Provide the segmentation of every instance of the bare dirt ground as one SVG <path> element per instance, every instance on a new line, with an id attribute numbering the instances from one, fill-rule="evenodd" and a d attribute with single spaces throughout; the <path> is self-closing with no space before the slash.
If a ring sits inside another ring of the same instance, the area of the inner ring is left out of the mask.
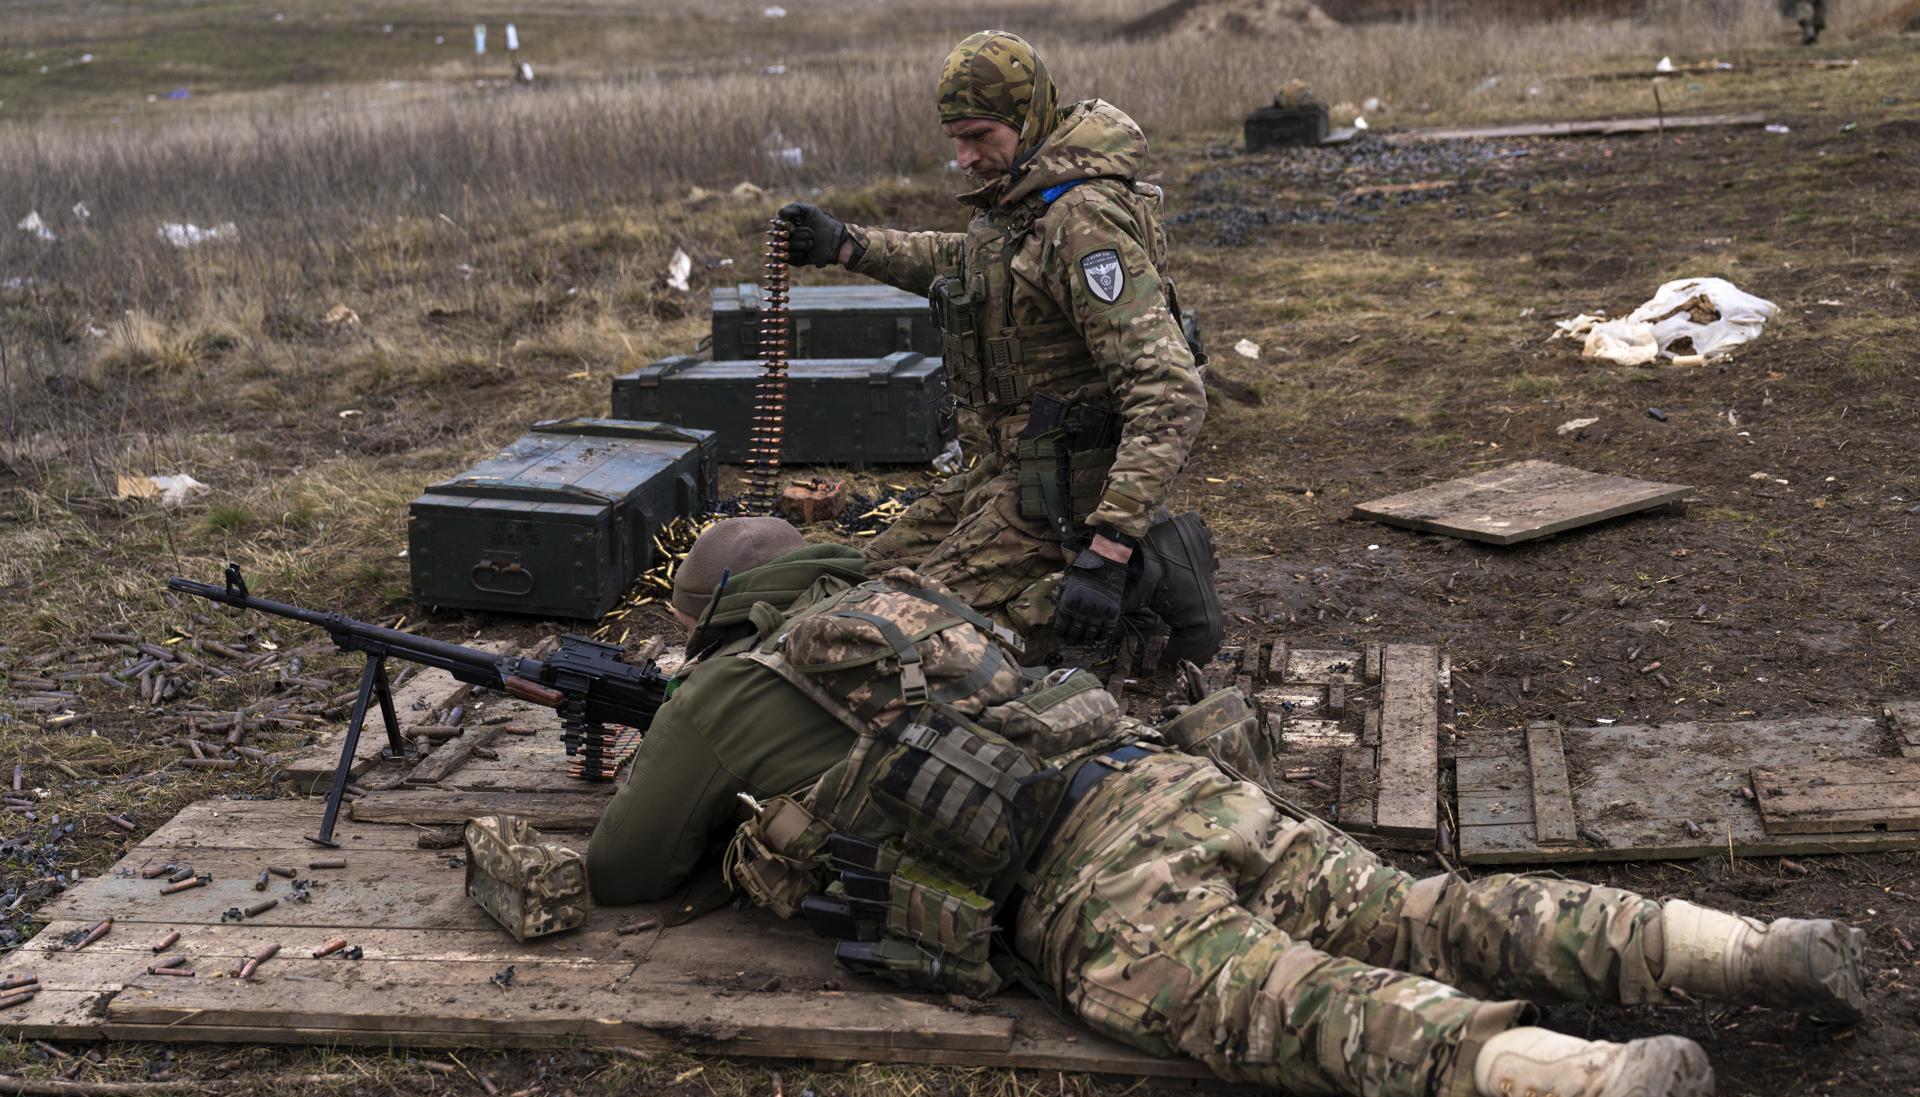
<path id="1" fill-rule="evenodd" d="M 1200 308 L 1221 386 L 1177 503 L 1207 513 L 1227 558 L 1221 577 L 1238 628 L 1331 645 L 1388 639 L 1439 642 L 1452 654 L 1462 734 L 1511 728 L 1540 716 L 1632 722 L 1875 712 L 1882 701 L 1920 696 L 1920 590 L 1913 537 L 1920 524 L 1920 324 L 1915 323 L 1920 50 L 1912 38 L 1856 47 L 1858 69 L 1807 70 L 1793 51 L 1756 52 L 1754 71 L 1666 82 L 1665 101 L 1760 108 L 1791 131 L 1715 130 L 1598 140 L 1382 144 L 1246 157 L 1221 133 L 1183 137 L 1158 151 L 1184 299 Z M 299 486 L 169 514 L 77 490 L 71 467 L 17 453 L 0 467 L 8 560 L 0 560 L 0 663 L 17 673 L 47 650 L 78 662 L 93 629 L 137 627 L 151 641 L 197 625 L 153 595 L 155 579 L 244 551 L 287 585 L 276 593 L 455 638 L 532 636 L 561 627 L 470 615 L 415 616 L 402 586 L 405 500 L 506 440 L 533 414 L 581 414 L 601 403 L 608 363 L 540 352 L 540 340 L 581 313 L 635 332 L 640 356 L 691 342 L 701 316 L 637 277 L 624 254 L 680 238 L 747 264 L 763 210 L 661 210 L 655 223 L 535 221 L 530 243 L 442 243 L 401 233 L 371 242 L 447 270 L 479 250 L 528 265 L 507 290 L 407 293 L 394 265 L 353 259 L 315 277 L 379 326 L 378 301 L 419 320 L 436 357 L 420 366 L 303 315 L 267 313 L 262 340 L 301 354 L 338 353 L 362 416 L 340 420 L 341 382 L 254 368 L 251 348 L 55 375 L 10 399 L 63 405 L 79 429 L 174 430 L 224 474 Z M 1806 858 L 1802 876 L 1770 858 L 1568 869 L 1568 874 L 1759 914 L 1840 916 L 1868 930 L 1872 1016 L 1858 1027 L 1815 1026 L 1778 1013 L 1712 1007 L 1552 1010 L 1554 1025 L 1608 1039 L 1677 1030 L 1706 1044 L 1727 1095 L 1920 1093 L 1920 856 Z M 479 1092 L 474 1068 L 504 1093 L 1012 1094 L 1125 1091 L 1099 1079 L 867 1067 L 837 1072 L 666 1056 L 647 1062 L 587 1053 L 460 1054 L 461 1074 L 426 1073 L 403 1054 L 109 1045 L 81 1064 L 86 1047 L 0 1046 L 0 1072 L 96 1081 L 186 1079 L 261 1091 Z M 1 815 L 0 948 L 28 933 L 55 871 L 96 874 L 186 802 L 209 795 L 276 795 L 265 770 L 179 771 L 175 723 L 102 684 L 80 683 L 80 724 L 54 729 L 26 710 L 0 729 L 0 763 L 24 762 L 38 815 Z M 1527 457 L 1697 486 L 1691 503 L 1502 550 L 1350 520 L 1354 502 Z M 1619 315 L 1671 277 L 1717 274 L 1780 304 L 1782 313 L 1755 345 L 1709 367 L 1611 368 L 1547 338 L 1554 320 L 1604 306 Z M 827 193 L 822 201 L 858 220 L 957 228 L 951 181 L 936 176 Z M 22 330 L 78 308 L 70 294 L 6 291 L 3 318 Z M 245 674 L 207 684 L 195 700 L 232 707 L 273 696 L 273 682 Z M 1614 114 L 1647 113 L 1647 86 L 1621 82 Z M 314 654 L 299 673 L 344 678 L 346 661 Z M 668 624 L 643 610 L 632 619 L 634 641 Z M 253 741 L 280 750 L 306 738 L 286 728 Z M 136 835 L 104 822 L 108 810 L 133 814 Z M 1590 416 L 1599 422 L 1566 436 L 1556 426 Z M 585 365 L 601 370 L 586 384 L 562 380 Z M 1657 658 L 1671 687 L 1638 671 Z M 1258 360 L 1232 350 L 1242 337 L 1260 345 Z M 282 647 L 318 640 L 283 629 Z"/>

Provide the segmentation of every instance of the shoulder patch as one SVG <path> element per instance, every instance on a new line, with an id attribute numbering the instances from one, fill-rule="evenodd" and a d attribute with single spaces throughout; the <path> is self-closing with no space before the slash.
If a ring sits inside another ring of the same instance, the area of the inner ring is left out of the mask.
<path id="1" fill-rule="evenodd" d="M 1100 301 L 1110 304 L 1116 301 L 1124 291 L 1126 277 L 1124 267 L 1116 250 L 1109 248 L 1092 251 L 1080 259 L 1080 265 L 1087 288 Z"/>

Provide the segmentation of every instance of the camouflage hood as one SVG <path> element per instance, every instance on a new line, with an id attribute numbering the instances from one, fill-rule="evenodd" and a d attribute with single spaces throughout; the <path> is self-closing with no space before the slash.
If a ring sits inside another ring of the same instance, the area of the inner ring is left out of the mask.
<path id="1" fill-rule="evenodd" d="M 983 209 L 1014 205 L 1057 184 L 1100 178 L 1134 179 L 1145 164 L 1148 143 L 1138 125 L 1124 112 L 1103 100 L 1093 99 L 1075 103 L 1062 120 L 1015 172 L 995 179 L 976 190 L 960 196 L 960 200 Z"/>

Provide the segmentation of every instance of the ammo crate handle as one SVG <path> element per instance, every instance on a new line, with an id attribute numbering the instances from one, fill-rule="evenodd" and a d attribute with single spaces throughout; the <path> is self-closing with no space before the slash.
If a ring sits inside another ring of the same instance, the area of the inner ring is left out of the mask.
<path id="1" fill-rule="evenodd" d="M 532 594 L 535 585 L 534 576 L 517 559 L 504 561 L 488 558 L 484 558 L 470 570 L 470 582 L 474 588 L 486 593 L 518 597 L 523 597 Z"/>

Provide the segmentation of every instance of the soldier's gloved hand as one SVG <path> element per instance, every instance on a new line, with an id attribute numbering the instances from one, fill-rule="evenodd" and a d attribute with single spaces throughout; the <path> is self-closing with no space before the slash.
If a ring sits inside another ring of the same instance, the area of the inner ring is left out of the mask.
<path id="1" fill-rule="evenodd" d="M 790 224 L 789 250 L 793 261 L 823 267 L 837 264 L 842 248 L 850 239 L 845 224 L 817 206 L 807 203 L 792 203 L 782 208 L 777 216 Z"/>
<path id="2" fill-rule="evenodd" d="M 1064 642 L 1076 644 L 1100 644 L 1115 630 L 1121 616 L 1126 592 L 1133 576 L 1134 566 L 1114 562 L 1096 552 L 1090 545 L 1082 549 L 1068 567 L 1057 602 L 1054 623 L 1055 633 Z"/>

